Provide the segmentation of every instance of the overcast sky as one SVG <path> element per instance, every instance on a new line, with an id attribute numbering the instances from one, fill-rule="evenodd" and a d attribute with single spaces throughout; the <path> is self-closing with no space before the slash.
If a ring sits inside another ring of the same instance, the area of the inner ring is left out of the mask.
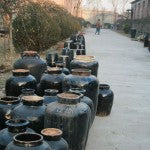
<path id="1" fill-rule="evenodd" d="M 111 1 L 113 0 L 101 0 L 102 1 L 102 3 L 103 7 L 104 7 L 108 10 L 112 10 L 112 5 Z M 100 6 L 98 6 L 98 4 L 94 3 L 96 4 L 92 3 L 90 7 L 87 1 L 89 0 L 83 0 L 83 6 L 86 7 L 90 8 L 91 7 L 92 9 L 93 6 L 96 7 L 100 8 Z M 126 7 L 126 9 L 129 9 L 131 7 L 130 2 L 134 1 L 133 0 L 129 0 L 129 2 Z M 121 12 L 121 5 L 118 7 L 118 11 Z M 97 1 L 97 3 L 100 1 L 100 0 L 94 0 L 92 1 Z M 120 2 L 120 4 L 122 0 L 119 0 Z"/>

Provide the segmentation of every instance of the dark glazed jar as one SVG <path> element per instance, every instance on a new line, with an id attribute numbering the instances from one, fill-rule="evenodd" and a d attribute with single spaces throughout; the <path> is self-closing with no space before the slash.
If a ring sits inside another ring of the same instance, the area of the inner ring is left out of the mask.
<path id="1" fill-rule="evenodd" d="M 22 94 L 18 97 L 20 97 L 20 101 L 22 97 L 25 96 L 31 96 L 32 94 L 32 96 L 37 94 L 35 94 L 35 90 L 34 89 L 22 89 Z"/>
<path id="2" fill-rule="evenodd" d="M 68 92 L 66 93 L 58 94 L 58 102 L 56 102 L 49 104 L 46 110 L 45 121 L 45 128 L 57 128 L 63 131 L 63 138 L 68 142 L 69 148 L 71 150 L 83 150 L 85 149 L 89 131 L 90 123 L 91 112 L 89 107 L 84 103 L 80 102 L 80 95 Z"/>
<path id="3" fill-rule="evenodd" d="M 10 145 L 9 143 L 5 150 L 51 150 L 50 146 L 44 141 L 43 142 L 43 138 L 42 135 L 34 133 L 30 133 L 26 132 L 28 133 L 21 133 L 14 136 L 14 139 L 12 143 L 11 141 Z"/>
<path id="4" fill-rule="evenodd" d="M 51 67 L 54 67 L 55 66 L 55 62 L 58 61 L 58 54 L 55 52 L 49 52 L 46 56 L 47 65 Z"/>
<path id="5" fill-rule="evenodd" d="M 18 59 L 14 64 L 13 67 L 15 69 L 28 69 L 30 70 L 30 74 L 34 76 L 36 79 L 39 84 L 40 79 L 42 75 L 45 71 L 47 68 L 47 66 L 46 61 L 45 61 L 42 59 L 40 57 L 37 53 L 36 51 L 24 51 L 22 55 L 22 58 Z"/>
<path id="6" fill-rule="evenodd" d="M 97 111 L 97 115 L 100 116 L 105 116 L 110 115 L 113 103 L 114 95 L 112 90 L 111 90 L 109 85 L 105 84 L 100 84 L 99 89 L 98 104 Z"/>
<path id="7" fill-rule="evenodd" d="M 69 75 L 70 73 L 69 69 L 65 67 L 65 64 L 61 62 L 57 62 L 55 63 L 56 67 L 61 68 L 62 68 L 62 73 L 66 74 L 64 75 Z"/>
<path id="8" fill-rule="evenodd" d="M 47 89 L 46 91 L 45 89 L 44 100 L 44 104 L 47 105 L 53 102 L 54 102 L 58 101 L 57 94 L 58 94 L 58 90 L 54 89 Z"/>
<path id="9" fill-rule="evenodd" d="M 0 99 L 0 129 L 6 128 L 6 126 L 5 122 L 10 119 L 11 119 L 11 115 L 10 115 L 12 110 L 16 107 L 20 105 L 20 100 L 16 97 L 3 97 L 1 98 Z"/>
<path id="10" fill-rule="evenodd" d="M 7 80 L 5 85 L 6 93 L 7 96 L 14 96 L 19 97 L 17 96 L 21 95 L 22 91 L 22 89 L 29 88 L 35 89 L 35 91 L 37 87 L 36 83 L 37 84 L 36 80 L 33 76 L 29 74 L 29 70 L 21 69 L 17 69 L 12 71 L 13 72 L 13 76 L 12 76 Z"/>
<path id="11" fill-rule="evenodd" d="M 96 115 L 97 106 L 98 102 L 98 94 L 99 86 L 99 82 L 97 78 L 95 76 L 91 75 L 91 71 L 87 69 L 73 69 L 71 74 L 65 77 L 64 81 L 63 82 L 63 90 L 66 91 L 67 91 L 72 88 L 81 88 L 86 90 L 85 96 L 89 97 L 93 102 L 94 106 L 94 115 Z"/>
<path id="12" fill-rule="evenodd" d="M 58 129 L 54 128 L 45 128 L 47 129 L 43 129 L 41 132 L 42 136 L 43 134 L 44 139 L 50 146 L 52 150 L 69 150 L 67 142 L 62 138 L 62 131 Z"/>
<path id="13" fill-rule="evenodd" d="M 68 91 L 72 92 L 82 94 L 81 97 L 81 102 L 83 102 L 89 106 L 91 110 L 91 125 L 93 123 L 95 114 L 94 113 L 94 106 L 93 102 L 89 97 L 85 96 L 86 90 L 85 89 L 77 88 L 72 88 Z"/>
<path id="14" fill-rule="evenodd" d="M 43 106 L 43 98 L 38 96 L 26 96 L 22 97 L 22 103 L 24 104 L 14 109 L 11 114 L 13 119 L 26 119 L 30 122 L 29 127 L 35 131 L 39 133 L 41 132 L 41 131 L 44 127 L 44 120 L 45 108 L 46 108 L 44 104 Z"/>
<path id="15" fill-rule="evenodd" d="M 91 70 L 91 74 L 97 77 L 98 73 L 99 64 L 98 61 L 97 62 L 93 56 L 88 56 L 84 55 L 86 56 L 81 55 L 77 55 L 79 56 L 75 56 L 77 57 L 73 60 L 72 61 L 70 65 L 70 68 L 73 69 L 87 69 Z"/>
<path id="16" fill-rule="evenodd" d="M 0 150 L 4 150 L 9 143 L 13 141 L 13 137 L 17 134 L 19 133 L 30 132 L 35 132 L 31 129 L 26 127 L 30 124 L 29 123 L 27 120 L 21 119 L 17 119 L 19 120 L 9 120 L 6 122 L 7 128 L 4 129 L 0 131 Z"/>
<path id="17" fill-rule="evenodd" d="M 57 67 L 51 67 L 53 68 L 48 68 L 47 70 L 47 74 L 43 74 L 43 75 L 40 82 L 39 88 L 38 92 L 39 90 L 39 95 L 43 96 L 44 94 L 44 90 L 47 89 L 57 89 L 59 92 L 60 94 L 62 91 L 62 83 L 64 79 L 65 75 L 62 73 L 62 69 Z"/>

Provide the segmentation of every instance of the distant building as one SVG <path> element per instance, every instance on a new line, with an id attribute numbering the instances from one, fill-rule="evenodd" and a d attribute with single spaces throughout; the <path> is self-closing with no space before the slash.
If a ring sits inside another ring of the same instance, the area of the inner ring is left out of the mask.
<path id="1" fill-rule="evenodd" d="M 82 13 L 81 17 L 84 18 L 84 19 L 89 21 L 94 24 L 96 23 L 98 19 L 100 19 L 102 23 L 103 24 L 107 23 L 112 24 L 114 23 L 114 13 L 111 11 L 102 11 L 96 10 L 82 9 Z M 116 14 L 117 18 L 118 20 L 118 14 Z"/>

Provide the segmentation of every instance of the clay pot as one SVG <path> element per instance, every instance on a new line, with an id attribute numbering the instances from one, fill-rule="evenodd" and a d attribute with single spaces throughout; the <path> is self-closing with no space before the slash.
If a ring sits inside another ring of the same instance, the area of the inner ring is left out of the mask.
<path id="1" fill-rule="evenodd" d="M 11 119 L 11 111 L 16 107 L 20 105 L 20 99 L 19 101 L 18 97 L 3 97 L 1 98 L 0 99 L 0 129 L 2 129 L 6 128 L 6 126 L 5 122 L 10 119 Z"/>
<path id="2" fill-rule="evenodd" d="M 62 69 L 57 67 L 51 67 L 53 68 L 48 68 L 47 70 L 47 74 L 43 74 L 43 75 L 40 82 L 38 92 L 39 90 L 39 95 L 43 96 L 44 94 L 44 90 L 49 89 L 57 89 L 59 92 L 60 94 L 62 91 L 62 83 L 64 79 L 65 75 L 62 73 Z"/>
<path id="3" fill-rule="evenodd" d="M 5 85 L 6 95 L 9 96 L 14 96 L 19 97 L 17 96 L 21 95 L 22 91 L 22 89 L 29 88 L 31 88 L 35 90 L 37 89 L 37 85 L 35 84 L 37 84 L 36 80 L 33 76 L 29 74 L 29 70 L 21 69 L 17 69 L 12 71 L 13 75 L 14 76 L 12 76 L 7 80 Z"/>
<path id="4" fill-rule="evenodd" d="M 97 111 L 97 115 L 100 116 L 105 116 L 110 115 L 113 103 L 114 95 L 113 91 L 111 90 L 109 85 L 105 84 L 100 84 L 99 89 L 98 104 Z"/>
<path id="5" fill-rule="evenodd" d="M 46 56 L 47 65 L 51 67 L 54 67 L 55 66 L 55 62 L 59 61 L 58 60 L 58 54 L 55 52 L 49 52 Z"/>
<path id="6" fill-rule="evenodd" d="M 40 57 L 37 53 L 36 51 L 24 51 L 21 58 L 16 61 L 13 66 L 14 69 L 28 69 L 30 70 L 30 74 L 34 76 L 36 78 L 37 82 L 38 84 L 42 75 L 45 71 L 47 67 L 47 66 L 46 62 L 42 59 Z"/>
<path id="7" fill-rule="evenodd" d="M 23 105 L 21 105 L 18 107 L 17 107 L 13 110 L 11 114 L 13 119 L 18 119 L 22 118 L 26 119 L 30 122 L 29 127 L 35 131 L 39 133 L 41 132 L 41 131 L 44 127 L 44 122 L 45 108 L 46 108 L 44 104 L 43 106 L 43 98 L 38 96 L 24 96 L 23 98 L 22 96 L 22 101 Z"/>
<path id="8" fill-rule="evenodd" d="M 81 102 L 82 102 L 88 105 L 91 111 L 91 125 L 93 123 L 95 114 L 94 113 L 94 106 L 93 102 L 89 97 L 85 96 L 86 90 L 85 89 L 77 88 L 72 88 L 68 91 L 72 92 L 82 94 L 81 97 Z"/>
<path id="9" fill-rule="evenodd" d="M 14 138 L 13 142 L 12 142 L 7 146 L 5 150 L 52 150 L 48 144 L 44 141 L 43 142 L 43 138 L 42 135 L 34 133 L 30 133 L 26 132 L 28 133 L 21 133 L 14 136 Z"/>
<path id="10" fill-rule="evenodd" d="M 55 63 L 56 67 L 57 67 L 62 69 L 62 73 L 66 74 L 64 75 L 69 75 L 70 73 L 69 69 L 66 68 L 64 63 L 62 62 L 57 62 Z"/>
<path id="11" fill-rule="evenodd" d="M 13 137 L 17 134 L 19 133 L 30 132 L 35 132 L 31 129 L 26 127 L 30 124 L 29 123 L 27 120 L 21 119 L 17 119 L 19 120 L 10 120 L 6 121 L 7 128 L 4 129 L 0 131 L 0 150 L 4 150 L 9 143 L 13 141 Z"/>
<path id="12" fill-rule="evenodd" d="M 62 138 L 62 131 L 58 129 L 54 128 L 45 128 L 47 129 L 43 129 L 41 132 L 42 136 L 43 134 L 44 139 L 50 146 L 52 150 L 69 150 L 67 142 Z"/>
<path id="13" fill-rule="evenodd" d="M 45 121 L 45 128 L 57 128 L 62 130 L 63 132 L 63 138 L 68 142 L 70 150 L 83 150 L 85 149 L 89 131 L 89 126 L 91 114 L 90 108 L 84 103 L 80 102 L 80 95 L 68 92 L 66 93 L 58 94 L 58 102 L 56 102 L 49 104 L 46 110 Z"/>
<path id="14" fill-rule="evenodd" d="M 59 99 L 57 98 L 58 90 L 54 89 L 53 89 L 47 89 L 46 91 L 45 89 L 44 100 L 44 104 L 47 105 L 53 102 L 55 102 Z"/>
<path id="15" fill-rule="evenodd" d="M 99 81 L 98 80 L 95 76 L 91 75 L 91 71 L 86 69 L 73 69 L 71 74 L 65 77 L 64 81 L 63 82 L 63 91 L 67 91 L 72 88 L 81 88 L 86 90 L 85 96 L 89 97 L 93 102 L 94 106 L 94 116 L 96 115 L 98 100 Z"/>
<path id="16" fill-rule="evenodd" d="M 79 56 L 75 56 L 77 57 L 73 60 L 72 61 L 70 65 L 70 68 L 73 69 L 87 69 L 91 70 L 91 74 L 97 77 L 99 64 L 98 61 L 97 62 L 93 56 L 89 56 L 85 55 L 86 56 L 81 55 L 77 55 Z"/>
<path id="17" fill-rule="evenodd" d="M 70 69 L 70 64 L 71 60 L 69 56 L 65 55 L 60 55 L 59 58 L 60 61 L 64 63 L 64 67 L 67 67 L 65 68 Z M 69 73 L 70 73 L 70 72 L 69 71 Z"/>

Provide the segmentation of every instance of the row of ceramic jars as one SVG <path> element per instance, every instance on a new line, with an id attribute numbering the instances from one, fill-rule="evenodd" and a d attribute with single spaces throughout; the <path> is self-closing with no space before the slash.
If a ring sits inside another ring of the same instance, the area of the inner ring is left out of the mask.
<path id="1" fill-rule="evenodd" d="M 43 150 L 68 150 L 68 145 L 66 141 L 62 138 L 62 131 L 58 129 L 54 128 L 47 128 L 42 130 L 41 133 L 42 135 L 34 133 L 36 132 L 28 127 L 29 123 L 27 120 L 23 119 L 14 119 L 6 122 L 7 128 L 4 129 L 0 131 L 0 150 L 4 150 L 6 147 L 6 150 L 15 150 L 20 149 L 18 150 L 25 149 L 30 149 L 28 148 Z M 44 137 L 44 142 L 43 140 Z"/>
<path id="2" fill-rule="evenodd" d="M 30 122 L 29 127 L 40 134 L 41 131 L 44 127 L 49 128 L 58 128 L 62 130 L 64 139 L 68 142 L 70 149 L 75 150 L 81 150 L 85 149 L 86 144 L 88 136 L 89 129 L 91 124 L 91 111 L 89 107 L 85 103 L 81 102 L 80 103 L 82 96 L 76 93 L 71 92 L 67 92 L 67 93 L 58 94 L 58 100 L 48 105 L 47 108 L 43 105 L 43 101 L 42 97 L 34 96 L 23 96 L 22 99 L 22 104 L 13 109 L 10 116 L 14 119 L 19 119 L 24 118 L 28 120 Z M 44 118 L 45 116 L 45 120 L 44 122 Z"/>

